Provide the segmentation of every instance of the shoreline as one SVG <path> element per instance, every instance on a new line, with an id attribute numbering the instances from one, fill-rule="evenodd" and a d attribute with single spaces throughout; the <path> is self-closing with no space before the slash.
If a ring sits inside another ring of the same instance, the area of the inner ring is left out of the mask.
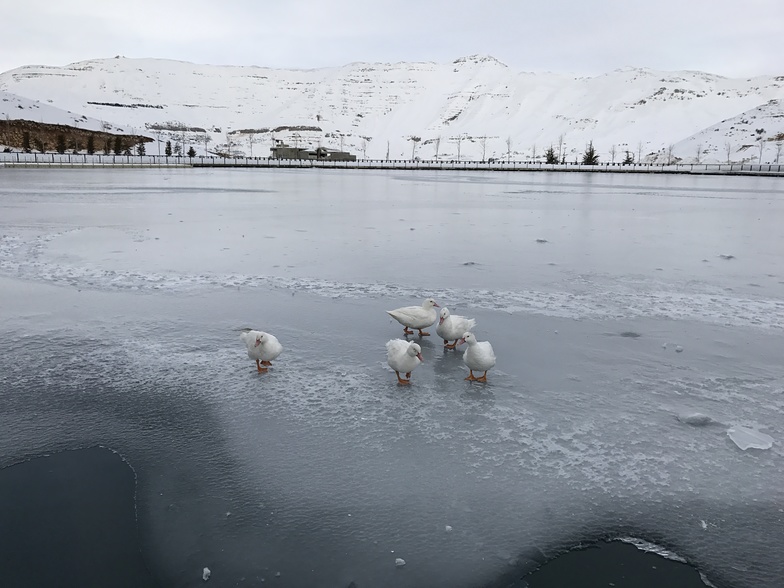
<path id="1" fill-rule="evenodd" d="M 577 163 L 551 164 L 521 161 L 497 161 L 377 160 L 363 159 L 352 161 L 292 159 L 197 157 L 111 155 L 15 153 L 0 153 L 0 168 L 46 169 L 121 168 L 229 168 L 252 169 L 330 169 L 439 171 L 542 172 L 563 172 L 636 174 L 765 176 L 784 177 L 784 164 L 716 163 L 692 164 L 622 164 L 602 163 L 595 165 L 585 165 Z"/>

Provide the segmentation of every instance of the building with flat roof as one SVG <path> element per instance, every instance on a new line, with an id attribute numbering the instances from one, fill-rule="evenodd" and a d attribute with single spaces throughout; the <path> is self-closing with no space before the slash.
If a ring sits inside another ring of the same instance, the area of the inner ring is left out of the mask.
<path id="1" fill-rule="evenodd" d="M 311 159 L 341 161 L 356 161 L 356 156 L 347 152 L 320 147 L 316 149 L 310 149 L 294 147 L 287 145 L 281 140 L 275 140 L 275 145 L 269 149 L 271 152 L 270 159 Z"/>

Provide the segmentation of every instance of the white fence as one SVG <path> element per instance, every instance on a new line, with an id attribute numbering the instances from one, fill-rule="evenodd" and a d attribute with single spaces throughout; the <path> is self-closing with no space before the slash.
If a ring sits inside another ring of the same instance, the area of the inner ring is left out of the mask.
<path id="1" fill-rule="evenodd" d="M 267 168 L 383 169 L 412 170 L 519 171 L 545 171 L 611 173 L 664 173 L 683 174 L 784 175 L 784 164 L 658 164 L 618 164 L 602 163 L 594 166 L 570 163 L 562 164 L 548 164 L 535 162 L 509 161 L 482 162 L 476 161 L 406 160 L 376 160 L 362 159 L 355 161 L 269 159 L 265 158 L 235 158 L 201 157 L 102 155 L 42 153 L 0 153 L 0 167 L 57 167 L 62 168 L 109 167 L 220 167 Z"/>

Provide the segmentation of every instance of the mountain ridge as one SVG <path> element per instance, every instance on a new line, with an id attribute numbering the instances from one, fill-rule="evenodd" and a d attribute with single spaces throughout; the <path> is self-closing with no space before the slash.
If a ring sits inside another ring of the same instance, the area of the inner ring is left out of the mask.
<path id="1" fill-rule="evenodd" d="M 491 158 L 540 159 L 551 144 L 566 162 L 579 159 L 590 140 L 603 161 L 622 161 L 626 151 L 643 161 L 662 162 L 668 159 L 691 162 L 759 161 L 760 150 L 748 146 L 761 144 L 762 163 L 772 163 L 780 153 L 777 137 L 784 132 L 784 76 L 726 77 L 699 71 L 667 72 L 631 66 L 595 76 L 577 76 L 559 73 L 516 72 L 490 55 L 471 55 L 447 62 L 352 63 L 337 67 L 293 70 L 255 66 L 217 66 L 155 58 L 131 59 L 121 57 L 87 60 L 63 66 L 24 66 L 0 74 L 0 117 L 21 119 L 27 114 L 42 116 L 40 106 L 51 106 L 126 132 L 195 146 L 198 153 L 228 151 L 240 155 L 267 156 L 274 138 L 293 144 L 346 149 L 367 158 L 487 159 Z M 320 131 L 247 133 L 239 131 L 287 127 L 317 127 Z M 10 107 L 14 96 L 40 104 L 38 109 Z M 164 128 L 200 128 L 204 132 L 160 130 Z"/>

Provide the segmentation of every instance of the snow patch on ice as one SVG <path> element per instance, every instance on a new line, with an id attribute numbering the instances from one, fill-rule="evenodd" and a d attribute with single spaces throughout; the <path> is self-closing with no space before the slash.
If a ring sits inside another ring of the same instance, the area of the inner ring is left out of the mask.
<path id="1" fill-rule="evenodd" d="M 727 433 L 731 440 L 742 450 L 753 448 L 765 450 L 769 449 L 773 446 L 774 439 L 768 435 L 747 427 L 736 425 L 728 429 Z"/>
<path id="2" fill-rule="evenodd" d="M 578 276 L 566 281 L 567 291 L 462 289 L 456 288 L 424 289 L 394 284 L 343 282 L 318 278 L 265 275 L 159 272 L 106 269 L 89 265 L 78 266 L 44 261 L 42 253 L 50 241 L 66 233 L 55 233 L 27 239 L 11 235 L 0 236 L 0 275 L 36 280 L 83 289 L 169 292 L 174 293 L 193 292 L 205 289 L 268 288 L 308 294 L 334 299 L 349 298 L 382 298 L 418 299 L 431 296 L 452 301 L 457 306 L 513 313 L 526 313 L 574 319 L 625 319 L 641 317 L 694 320 L 717 324 L 784 329 L 784 301 L 759 297 L 737 297 L 704 285 L 692 285 L 688 291 L 677 291 L 682 287 L 657 281 L 585 276 Z M 676 346 L 676 352 L 683 352 L 682 346 Z"/>

